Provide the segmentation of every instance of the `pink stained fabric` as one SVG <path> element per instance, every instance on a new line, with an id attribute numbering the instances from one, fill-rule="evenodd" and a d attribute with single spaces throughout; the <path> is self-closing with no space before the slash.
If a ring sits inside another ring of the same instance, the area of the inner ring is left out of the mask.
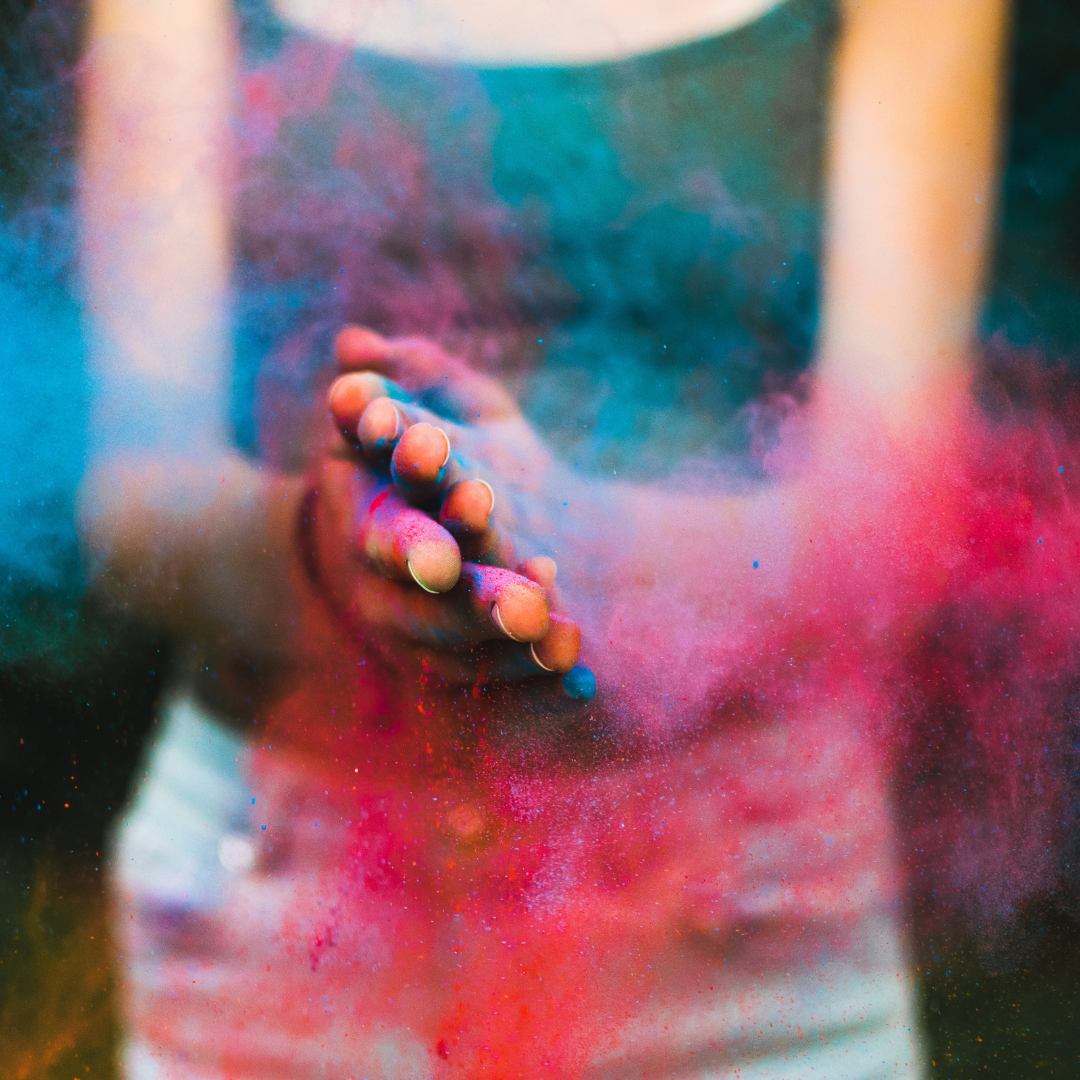
<path id="1" fill-rule="evenodd" d="M 792 734 L 777 727 L 725 732 L 701 741 L 685 757 L 552 779 L 506 775 L 482 787 L 391 789 L 369 775 L 353 785 L 269 750 L 241 751 L 236 794 L 247 810 L 246 823 L 219 824 L 214 862 L 195 871 L 220 883 L 215 896 L 190 905 L 157 894 L 134 873 L 119 876 L 116 910 L 126 963 L 127 1073 L 130 1079 L 346 1076 L 918 1076 L 921 1062 L 902 953 L 889 822 L 876 775 L 856 763 L 865 759 L 847 717 L 837 713 Z M 116 864 L 142 861 L 139 838 L 174 827 L 151 804 L 170 779 L 152 773 L 117 835 Z"/>

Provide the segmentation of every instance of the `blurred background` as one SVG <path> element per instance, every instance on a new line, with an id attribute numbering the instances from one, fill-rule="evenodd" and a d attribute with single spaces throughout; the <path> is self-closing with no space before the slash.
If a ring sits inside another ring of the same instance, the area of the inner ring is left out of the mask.
<path id="1" fill-rule="evenodd" d="M 82 596 L 71 504 L 81 472 L 87 407 L 72 214 L 77 67 L 86 7 L 71 0 L 0 0 L 0 513 L 0 1077 L 112 1077 L 117 1024 L 113 992 L 123 966 L 115 966 L 104 915 L 104 845 L 107 826 L 128 791 L 170 658 L 169 643 L 146 627 L 103 617 Z M 994 274 L 981 326 L 987 344 L 1032 349 L 1049 362 L 1065 362 L 1080 378 L 1080 16 L 1074 0 L 1025 0 L 1015 6 L 1004 188 Z M 911 934 L 934 1078 L 1080 1076 L 1080 927 L 1055 896 L 1038 898 L 992 943 L 928 920 L 933 897 L 913 897 Z M 30 483 L 10 462 L 33 461 Z"/>

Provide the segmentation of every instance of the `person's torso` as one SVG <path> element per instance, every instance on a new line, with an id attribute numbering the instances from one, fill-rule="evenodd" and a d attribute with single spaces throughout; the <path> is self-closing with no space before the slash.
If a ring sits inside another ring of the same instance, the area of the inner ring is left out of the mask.
<path id="1" fill-rule="evenodd" d="M 238 217 L 238 265 L 243 395 L 261 364 L 259 412 L 276 414 L 321 359 L 327 336 L 344 321 L 362 322 L 388 333 L 427 333 L 466 350 L 476 362 L 511 379 L 535 421 L 582 467 L 662 470 L 682 456 L 727 448 L 724 420 L 760 389 L 769 372 L 792 373 L 807 364 L 814 335 L 826 81 L 834 34 L 833 6 L 825 0 L 794 0 L 740 29 L 718 38 L 623 61 L 576 67 L 481 69 L 391 59 L 338 46 L 278 23 L 262 4 L 244 13 L 244 103 Z"/>

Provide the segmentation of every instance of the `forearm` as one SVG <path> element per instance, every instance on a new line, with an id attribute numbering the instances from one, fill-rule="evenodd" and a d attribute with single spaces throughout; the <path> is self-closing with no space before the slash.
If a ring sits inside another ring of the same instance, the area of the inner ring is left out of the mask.
<path id="1" fill-rule="evenodd" d="M 304 479 L 260 469 L 234 454 L 213 460 L 119 457 L 101 460 L 84 481 L 79 504 L 79 525 L 94 587 L 103 602 L 150 620 L 175 634 L 206 640 L 227 640 L 232 647 L 258 654 L 277 652 L 288 638 L 296 616 L 296 532 Z"/>
<path id="2" fill-rule="evenodd" d="M 90 330 L 90 364 L 94 393 L 92 414 L 94 447 L 102 454 L 139 447 L 172 454 L 223 453 L 229 364 L 231 357 L 227 312 L 229 267 L 226 184 L 230 160 L 229 140 L 232 85 L 228 0 L 94 0 L 83 84 L 83 120 L 80 153 L 80 190 L 84 275 Z"/>
<path id="3" fill-rule="evenodd" d="M 965 379 L 978 315 L 992 231 L 998 165 L 1003 54 L 1008 12 L 1007 0 L 848 0 L 836 64 L 827 170 L 828 182 L 820 361 L 821 380 L 840 392 L 855 391 L 899 426 L 924 409 L 932 411 L 944 385 Z"/>
<path id="4" fill-rule="evenodd" d="M 288 549 L 284 508 L 296 482 L 261 471 L 227 449 L 226 419 L 231 352 L 228 323 L 229 247 L 226 189 L 232 85 L 228 0 L 93 0 L 86 64 L 80 158 L 83 264 L 90 333 L 89 365 L 93 392 L 90 467 L 80 495 L 80 529 L 100 597 L 183 635 L 239 634 L 242 640 L 269 639 L 290 605 L 281 566 Z"/>

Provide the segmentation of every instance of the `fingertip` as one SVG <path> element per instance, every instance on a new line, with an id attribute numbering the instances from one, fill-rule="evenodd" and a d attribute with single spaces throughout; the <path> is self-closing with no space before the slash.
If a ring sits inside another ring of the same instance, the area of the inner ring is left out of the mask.
<path id="1" fill-rule="evenodd" d="M 460 549 L 450 533 L 425 513 L 409 505 L 394 488 L 384 488 L 376 495 L 362 521 L 358 537 L 360 548 L 378 572 L 393 579 L 407 581 L 411 579 L 426 591 L 440 593 L 448 591 L 456 585 L 461 575 L 462 565 Z"/>
<path id="2" fill-rule="evenodd" d="M 535 556 L 521 562 L 517 569 L 518 573 L 536 583 L 549 592 L 554 588 L 557 571 L 557 563 L 548 556 Z"/>
<path id="3" fill-rule="evenodd" d="M 450 456 L 450 441 L 443 429 L 421 421 L 402 433 L 392 454 L 392 466 L 398 481 L 410 487 L 436 483 Z"/>
<path id="4" fill-rule="evenodd" d="M 357 438 L 366 453 L 375 458 L 388 456 L 405 431 L 405 424 L 403 414 L 389 398 L 379 397 L 369 403 L 360 417 L 356 429 Z"/>
<path id="5" fill-rule="evenodd" d="M 379 334 L 369 328 L 353 325 L 344 327 L 336 336 L 334 342 L 334 353 L 340 369 L 347 371 L 386 361 L 390 350 L 390 343 Z"/>
<path id="6" fill-rule="evenodd" d="M 551 614 L 549 630 L 543 638 L 532 643 L 530 647 L 533 660 L 546 671 L 563 675 L 569 673 L 575 667 L 581 646 L 581 632 L 576 623 L 562 616 Z"/>
<path id="7" fill-rule="evenodd" d="M 428 593 L 446 593 L 457 584 L 461 571 L 461 553 L 453 542 L 443 543 L 433 540 L 419 542 L 410 548 L 406 562 L 407 569 L 418 585 Z"/>
<path id="8" fill-rule="evenodd" d="M 470 479 L 457 482 L 449 489 L 440 508 L 439 521 L 453 532 L 459 532 L 467 534 L 480 534 L 488 529 L 494 505 L 494 494 L 488 482 L 478 479 Z"/>
<path id="9" fill-rule="evenodd" d="M 372 401 L 386 394 L 386 380 L 372 372 L 353 372 L 338 377 L 331 385 L 327 394 L 327 404 L 336 426 L 345 437 L 353 440 L 357 439 L 357 429 L 361 416 Z"/>
<path id="10" fill-rule="evenodd" d="M 548 632 L 550 625 L 550 615 L 548 602 L 543 590 L 533 583 L 518 578 L 504 584 L 498 591 L 490 609 L 492 622 L 510 639 L 521 642 L 535 642 L 541 640 Z"/>

